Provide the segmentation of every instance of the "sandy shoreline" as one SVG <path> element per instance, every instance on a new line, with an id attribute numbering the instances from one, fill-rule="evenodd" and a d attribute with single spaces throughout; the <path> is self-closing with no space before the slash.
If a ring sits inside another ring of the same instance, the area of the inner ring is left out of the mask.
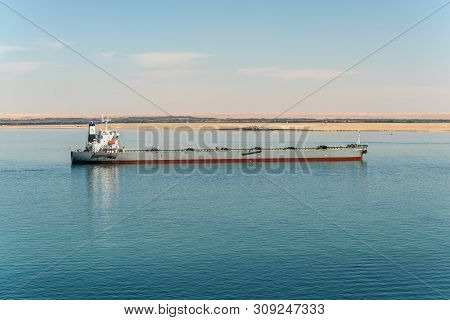
<path id="1" fill-rule="evenodd" d="M 222 122 L 220 123 L 111 123 L 110 126 L 116 129 L 122 129 L 129 130 L 141 128 L 173 129 L 185 127 L 188 127 L 194 130 L 213 130 L 217 129 L 224 130 L 239 129 L 247 127 L 263 127 L 268 129 L 281 130 L 300 130 L 323 131 L 378 131 L 397 132 L 401 131 L 412 132 L 450 132 L 450 123 L 327 123 L 323 122 L 317 123 L 226 123 Z M 2 125 L 0 129 L 14 129 L 18 130 L 37 129 L 86 129 L 88 125 Z"/>

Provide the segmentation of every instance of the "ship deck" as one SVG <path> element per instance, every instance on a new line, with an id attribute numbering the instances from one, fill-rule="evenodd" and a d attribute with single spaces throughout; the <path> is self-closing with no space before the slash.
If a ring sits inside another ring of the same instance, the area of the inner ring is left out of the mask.
<path id="1" fill-rule="evenodd" d="M 367 149 L 368 145 L 350 145 L 348 146 L 337 146 L 315 147 L 294 147 L 272 148 L 264 148 L 260 147 L 248 148 L 225 148 L 221 147 L 215 148 L 195 148 L 173 149 L 159 149 L 155 148 L 137 149 L 131 149 L 126 148 L 120 149 L 120 152 L 184 152 L 188 151 L 195 152 L 223 152 L 236 151 L 240 152 L 247 151 L 287 151 L 292 150 L 290 151 L 326 150 L 336 150 L 359 149 Z"/>

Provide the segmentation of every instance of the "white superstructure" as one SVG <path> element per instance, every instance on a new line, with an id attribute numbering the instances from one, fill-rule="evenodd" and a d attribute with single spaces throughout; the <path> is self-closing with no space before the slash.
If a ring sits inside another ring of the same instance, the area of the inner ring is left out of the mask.
<path id="1" fill-rule="evenodd" d="M 116 152 L 120 149 L 118 140 L 120 135 L 116 130 L 108 130 L 108 119 L 103 121 L 105 124 L 105 129 L 103 130 L 96 131 L 96 127 L 93 121 L 90 122 L 89 127 L 88 142 L 87 140 L 85 151 L 93 152 L 95 153 L 103 151 L 104 152 Z"/>

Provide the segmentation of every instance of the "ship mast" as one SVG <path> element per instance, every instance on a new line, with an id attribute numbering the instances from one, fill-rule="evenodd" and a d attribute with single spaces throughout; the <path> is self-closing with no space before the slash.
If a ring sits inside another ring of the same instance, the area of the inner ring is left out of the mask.
<path id="1" fill-rule="evenodd" d="M 103 115 L 103 113 L 101 117 L 101 122 L 104 123 L 105 123 L 105 131 L 108 131 L 108 122 L 112 121 L 111 120 L 110 118 L 106 118 L 106 120 Z"/>

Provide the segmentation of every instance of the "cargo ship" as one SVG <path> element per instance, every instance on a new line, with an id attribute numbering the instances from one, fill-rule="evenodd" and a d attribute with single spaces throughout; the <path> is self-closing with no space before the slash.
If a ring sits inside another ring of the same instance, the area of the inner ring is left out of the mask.
<path id="1" fill-rule="evenodd" d="M 224 147 L 208 148 L 192 148 L 165 150 L 155 148 L 141 149 L 128 149 L 120 146 L 119 141 L 120 133 L 116 130 L 108 130 L 108 122 L 105 123 L 105 129 L 96 131 L 96 124 L 92 120 L 88 127 L 88 139 L 85 148 L 71 151 L 71 160 L 73 164 L 168 164 L 191 163 L 236 163 L 259 162 L 312 162 L 347 161 L 363 161 L 363 155 L 367 153 L 368 146 L 361 144 L 359 134 L 357 143 L 344 146 L 330 146 L 322 145 L 315 147 L 295 147 L 265 148 L 257 146 L 250 148 L 228 148 Z"/>

